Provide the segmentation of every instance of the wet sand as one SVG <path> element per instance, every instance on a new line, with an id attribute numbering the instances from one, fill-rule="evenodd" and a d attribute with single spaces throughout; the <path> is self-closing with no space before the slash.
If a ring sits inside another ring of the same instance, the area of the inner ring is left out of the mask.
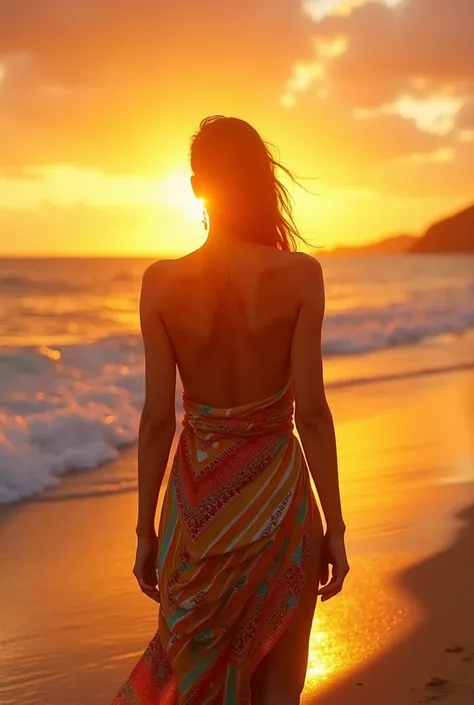
<path id="1" fill-rule="evenodd" d="M 352 570 L 344 595 L 317 608 L 312 635 L 305 702 L 319 702 L 325 705 L 409 705 L 438 698 L 454 705 L 473 704 L 472 682 L 474 643 L 473 581 L 474 511 L 466 508 L 474 503 L 474 370 L 464 370 L 376 383 L 345 389 L 331 389 L 329 396 L 336 420 Z M 136 495 L 130 493 L 56 501 L 33 502 L 4 510 L 0 516 L 0 567 L 4 578 L 0 583 L 0 703 L 4 705 L 107 705 L 154 633 L 156 622 L 155 606 L 140 594 L 130 573 L 133 560 Z M 117 473 L 135 460 L 134 451 L 124 456 L 112 470 Z M 385 358 L 384 369 L 393 369 L 401 360 L 395 356 L 390 366 Z M 435 677 L 448 681 L 427 687 L 428 680 Z M 70 479 L 71 487 L 85 481 L 78 477 Z"/>
<path id="2" fill-rule="evenodd" d="M 459 513 L 456 541 L 445 550 L 410 568 L 396 578 L 395 584 L 400 591 L 402 602 L 407 594 L 415 599 L 420 615 L 418 622 L 400 642 L 356 672 L 319 699 L 311 700 L 322 705 L 345 705 L 350 702 L 365 705 L 410 705 L 418 703 L 443 702 L 452 705 L 471 705 L 474 701 L 474 610 L 471 605 L 474 591 L 474 505 Z"/>

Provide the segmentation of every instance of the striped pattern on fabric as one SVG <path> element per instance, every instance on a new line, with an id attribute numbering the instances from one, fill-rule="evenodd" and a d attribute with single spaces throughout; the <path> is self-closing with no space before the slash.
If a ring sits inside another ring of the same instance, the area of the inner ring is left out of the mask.
<path id="1" fill-rule="evenodd" d="M 112 705 L 250 705 L 249 681 L 253 671 L 286 630 L 302 593 L 316 521 L 317 510 L 301 448 L 293 433 L 294 392 L 289 382 L 278 394 L 264 400 L 243 406 L 224 409 L 198 405 L 183 397 L 185 417 L 161 513 L 159 532 L 158 573 L 161 602 L 158 632 Z"/>

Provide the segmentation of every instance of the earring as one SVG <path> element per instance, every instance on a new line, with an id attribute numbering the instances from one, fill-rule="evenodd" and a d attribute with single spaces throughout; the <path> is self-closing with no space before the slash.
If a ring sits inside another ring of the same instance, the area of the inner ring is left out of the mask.
<path id="1" fill-rule="evenodd" d="M 202 220 L 203 225 L 206 232 L 209 230 L 209 220 L 207 211 L 205 207 L 203 207 Z"/>

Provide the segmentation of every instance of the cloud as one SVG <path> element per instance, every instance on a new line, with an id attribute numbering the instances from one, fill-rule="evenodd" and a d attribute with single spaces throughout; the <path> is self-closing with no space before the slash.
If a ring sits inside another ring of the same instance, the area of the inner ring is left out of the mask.
<path id="1" fill-rule="evenodd" d="M 86 255 L 92 252 L 98 254 L 122 254 L 149 255 L 154 253 L 167 254 L 189 245 L 189 249 L 200 244 L 202 227 L 194 223 L 188 223 L 176 213 L 170 212 L 163 218 L 163 211 L 152 206 L 139 205 L 92 207 L 82 203 L 59 206 L 44 201 L 38 207 L 24 210 L 0 209 L 0 232 L 9 234 L 2 244 L 2 254 L 20 255 L 29 253 Z M 182 240 L 177 244 L 176 232 Z"/>
<path id="2" fill-rule="evenodd" d="M 217 112 L 241 113 L 243 109 L 255 118 L 270 113 L 298 55 L 309 51 L 311 23 L 297 1 L 243 0 L 235 4 L 212 0 L 196 3 L 192 0 L 142 0 L 138 3 L 121 0 L 83 0 L 79 2 L 19 0 L 14 3 L 0 3 L 0 61 L 5 71 L 0 91 L 0 151 L 3 164 L 10 166 L 54 160 L 91 166 L 98 165 L 110 170 L 155 171 L 157 161 L 173 161 L 177 152 L 185 154 L 191 132 L 205 115 Z"/>
<path id="3" fill-rule="evenodd" d="M 403 0 L 398 3 L 372 0 L 349 2 L 316 2 L 312 2 L 316 9 L 313 35 L 315 46 L 286 85 L 285 102 L 299 112 L 299 120 L 312 125 L 314 135 L 324 134 L 325 140 L 308 145 L 308 153 L 326 174 L 347 186 L 369 185 L 391 194 L 409 193 L 422 197 L 432 189 L 435 194 L 452 194 L 472 198 L 471 160 L 474 122 L 474 29 L 471 0 Z M 306 128 L 301 127 L 296 133 L 307 134 Z M 336 143 L 342 154 L 333 154 Z"/>
<path id="4" fill-rule="evenodd" d="M 350 105 L 339 98 L 329 97 L 325 100 L 319 100 L 315 92 L 309 90 L 299 98 L 297 106 L 291 109 L 292 145 L 294 151 L 304 156 L 299 158 L 299 171 L 306 176 L 317 177 L 342 187 L 372 186 L 380 169 L 389 170 L 397 161 L 414 153 L 430 153 L 442 147 L 451 145 L 451 140 L 432 133 L 420 131 L 415 123 L 395 114 L 374 114 L 364 119 L 355 119 Z"/>
<path id="5" fill-rule="evenodd" d="M 328 77 L 332 84 L 340 86 L 350 97 L 353 104 L 363 107 L 379 105 L 395 99 L 401 93 L 411 90 L 427 95 L 449 86 L 459 94 L 472 92 L 474 84 L 474 24 L 472 20 L 472 0 L 406 0 L 392 9 L 379 2 L 371 2 L 356 8 L 347 16 L 328 16 L 315 25 L 316 40 L 322 40 L 342 36 L 347 38 L 348 50 L 333 59 L 328 66 Z"/>

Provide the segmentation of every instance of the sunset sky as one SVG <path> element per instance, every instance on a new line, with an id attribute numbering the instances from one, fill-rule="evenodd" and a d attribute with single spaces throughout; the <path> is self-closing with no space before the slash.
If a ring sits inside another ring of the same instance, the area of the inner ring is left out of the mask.
<path id="1" fill-rule="evenodd" d="M 217 113 L 245 118 L 279 149 L 281 160 L 300 176 L 312 178 L 302 183 L 317 195 L 295 190 L 296 212 L 302 232 L 316 247 L 360 243 L 398 232 L 420 232 L 431 220 L 474 202 L 474 29 L 472 0 L 237 0 L 172 0 L 0 0 L 0 254 L 152 254 L 185 252 L 201 243 L 204 235 L 199 211 L 189 186 L 188 141 L 203 117 Z"/>

